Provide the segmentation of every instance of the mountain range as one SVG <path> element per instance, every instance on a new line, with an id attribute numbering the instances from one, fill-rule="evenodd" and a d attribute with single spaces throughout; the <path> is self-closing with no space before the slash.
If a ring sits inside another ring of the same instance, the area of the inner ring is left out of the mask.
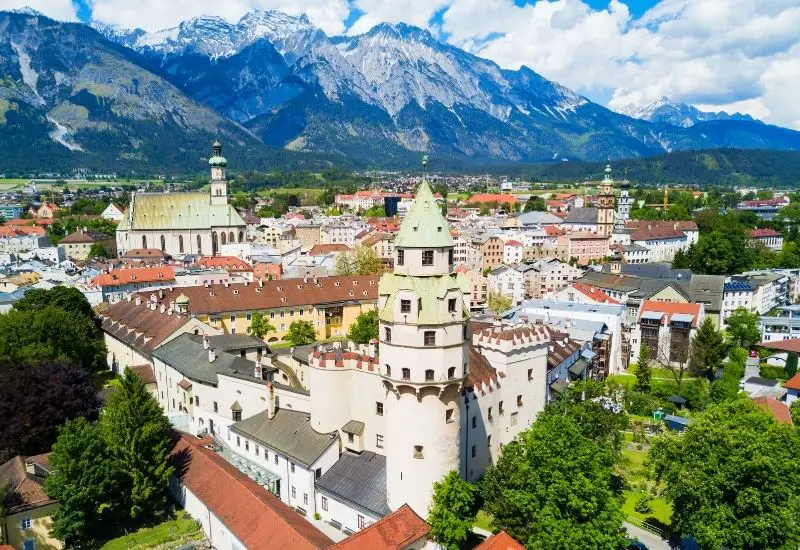
<path id="1" fill-rule="evenodd" d="M 642 157 L 673 151 L 724 147 L 800 150 L 800 132 L 761 123 L 742 115 L 711 114 L 665 100 L 650 108 L 616 113 L 524 67 L 512 71 L 436 39 L 429 31 L 403 24 L 379 24 L 363 35 L 330 37 L 304 17 L 269 11 L 253 11 L 234 24 L 213 16 L 186 20 L 177 27 L 154 32 L 97 24 L 61 23 L 27 10 L 0 13 L 0 121 L 0 145 L 7 153 L 7 165 L 22 170 L 50 166 L 139 171 L 196 171 L 214 134 L 223 140 L 234 167 L 255 168 L 276 165 L 308 166 L 346 162 L 362 166 L 396 167 L 416 164 L 422 152 L 431 154 L 439 166 L 483 165 L 522 162 Z"/>

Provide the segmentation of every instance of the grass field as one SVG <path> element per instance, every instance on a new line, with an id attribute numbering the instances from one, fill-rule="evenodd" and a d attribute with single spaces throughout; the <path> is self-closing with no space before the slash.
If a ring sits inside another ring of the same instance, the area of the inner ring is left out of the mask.
<path id="1" fill-rule="evenodd" d="M 641 493 L 632 491 L 623 491 L 624 500 L 622 506 L 623 514 L 627 517 L 632 517 L 640 521 L 645 521 L 652 518 L 665 525 L 670 525 L 672 509 L 670 505 L 662 497 L 654 497 L 651 502 L 651 512 L 647 514 L 642 514 L 634 510 L 635 504 Z"/>
<path id="2" fill-rule="evenodd" d="M 163 545 L 172 548 L 194 541 L 202 540 L 204 536 L 198 523 L 183 511 L 179 511 L 174 519 L 166 521 L 153 527 L 140 529 L 134 533 L 111 540 L 101 547 L 101 550 L 143 550 L 155 548 Z"/>

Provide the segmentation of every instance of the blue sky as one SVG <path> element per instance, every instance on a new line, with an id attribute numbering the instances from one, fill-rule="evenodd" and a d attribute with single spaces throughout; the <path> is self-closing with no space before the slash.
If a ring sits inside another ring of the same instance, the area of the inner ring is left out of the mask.
<path id="1" fill-rule="evenodd" d="M 0 9 L 21 7 L 26 4 L 52 17 L 64 20 L 93 20 L 152 31 L 175 26 L 181 21 L 199 15 L 217 15 L 233 22 L 252 9 L 274 9 L 293 14 L 304 13 L 329 35 L 365 32 L 376 24 L 404 22 L 429 29 L 436 37 L 513 70 L 523 65 L 596 101 L 620 110 L 629 105 L 644 105 L 663 96 L 708 110 L 747 113 L 761 120 L 800 129 L 800 104 L 795 97 L 800 85 L 800 0 L 315 0 L 68 0 L 0 0 Z"/>

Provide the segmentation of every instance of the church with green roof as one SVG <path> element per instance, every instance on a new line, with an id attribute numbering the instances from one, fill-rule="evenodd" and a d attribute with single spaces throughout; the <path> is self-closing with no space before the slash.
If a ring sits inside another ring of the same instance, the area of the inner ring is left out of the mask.
<path id="1" fill-rule="evenodd" d="M 220 254 L 222 245 L 245 242 L 246 223 L 239 214 L 228 202 L 226 171 L 227 161 L 222 155 L 222 145 L 216 140 L 212 146 L 212 155 L 209 159 L 211 179 L 209 192 L 153 193 L 135 193 L 128 208 L 116 230 L 117 250 L 120 255 L 135 249 L 157 249 L 172 256 L 178 256 L 186 254 L 213 255 Z"/>

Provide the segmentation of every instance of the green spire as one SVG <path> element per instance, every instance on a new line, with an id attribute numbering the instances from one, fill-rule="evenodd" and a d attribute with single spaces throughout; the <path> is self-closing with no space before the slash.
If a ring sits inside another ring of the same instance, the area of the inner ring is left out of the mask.
<path id="1" fill-rule="evenodd" d="M 453 247 L 454 245 L 447 223 L 443 216 L 427 181 L 424 178 L 417 190 L 414 201 L 402 224 L 395 242 L 395 247 L 420 248 L 434 248 Z"/>

